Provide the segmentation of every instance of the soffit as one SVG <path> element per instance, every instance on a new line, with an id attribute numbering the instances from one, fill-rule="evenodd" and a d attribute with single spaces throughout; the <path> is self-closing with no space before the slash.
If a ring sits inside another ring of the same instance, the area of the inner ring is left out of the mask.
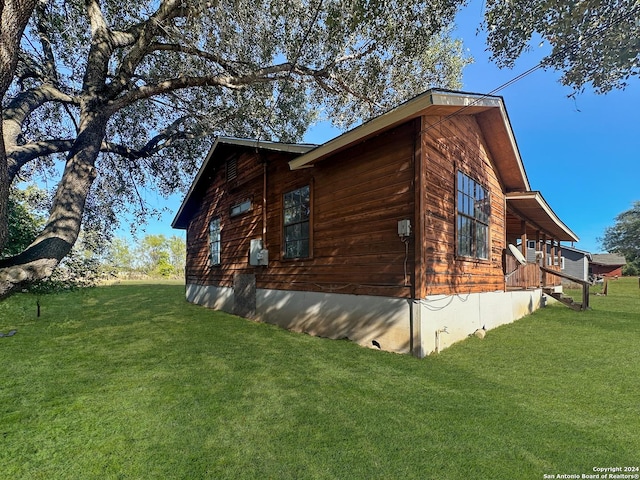
<path id="1" fill-rule="evenodd" d="M 507 210 L 507 234 L 521 235 L 521 220 L 525 220 L 527 224 L 527 236 L 534 239 L 537 230 L 556 240 L 561 241 L 571 241 L 575 242 L 579 241 L 578 236 L 563 222 L 558 217 L 538 191 L 530 191 L 526 192 L 512 192 L 506 194 Z"/>

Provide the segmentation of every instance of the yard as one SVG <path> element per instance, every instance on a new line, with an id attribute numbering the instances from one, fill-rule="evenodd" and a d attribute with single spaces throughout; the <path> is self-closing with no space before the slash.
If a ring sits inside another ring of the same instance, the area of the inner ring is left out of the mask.
<path id="1" fill-rule="evenodd" d="M 484 340 L 473 337 L 425 360 L 366 349 L 346 341 L 334 341 L 296 334 L 185 303 L 181 285 L 117 285 L 40 297 L 41 317 L 36 317 L 36 296 L 20 294 L 0 303 L 0 332 L 18 331 L 13 336 L 0 338 L 0 466 L 0 477 L 11 479 L 299 478 L 542 479 L 546 475 L 595 474 L 594 468 L 640 467 L 640 293 L 637 277 L 610 282 L 608 296 L 592 296 L 590 311 L 580 313 L 555 304 L 515 323 L 489 332 Z"/>

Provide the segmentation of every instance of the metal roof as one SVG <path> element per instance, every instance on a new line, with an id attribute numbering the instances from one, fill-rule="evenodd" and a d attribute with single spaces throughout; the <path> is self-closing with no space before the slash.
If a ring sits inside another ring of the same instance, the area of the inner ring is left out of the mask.
<path id="1" fill-rule="evenodd" d="M 219 144 L 241 146 L 255 149 L 303 154 L 316 147 L 316 144 L 292 143 L 288 143 L 251 139 L 232 137 L 226 137 L 222 136 L 216 138 L 216 140 L 212 146 L 207 157 L 208 158 Z"/>
<path id="2" fill-rule="evenodd" d="M 600 265 L 617 266 L 626 265 L 627 263 L 625 257 L 621 255 L 617 254 L 593 254 L 591 263 Z"/>

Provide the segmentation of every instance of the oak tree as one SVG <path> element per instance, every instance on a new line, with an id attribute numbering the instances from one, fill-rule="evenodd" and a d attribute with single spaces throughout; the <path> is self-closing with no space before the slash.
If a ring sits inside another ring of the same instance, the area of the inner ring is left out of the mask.
<path id="1" fill-rule="evenodd" d="M 552 48 L 542 61 L 542 65 L 562 72 L 561 82 L 579 92 L 589 85 L 598 93 L 602 93 L 627 86 L 629 78 L 640 76 L 640 2 L 636 0 L 548 0 L 542 1 L 520 0 L 487 0 L 485 7 L 485 25 L 488 34 L 487 42 L 493 58 L 499 66 L 511 67 L 521 54 L 535 45 L 547 43 Z"/>
<path id="2" fill-rule="evenodd" d="M 3 98 L 12 81 L 18 57 L 19 45 L 23 32 L 35 6 L 37 0 L 0 0 L 0 100 Z M 0 122 L 0 252 L 6 245 L 8 234 L 8 216 L 10 184 L 8 171 L 8 167 L 3 137 L 2 122 Z M 0 104 L 0 114 L 2 111 L 2 104 Z"/>
<path id="3" fill-rule="evenodd" d="M 324 115 L 340 126 L 351 125 L 430 87 L 458 88 L 462 68 L 466 62 L 459 42 L 451 38 L 450 28 L 459 2 L 450 0 L 105 0 L 53 0 L 38 3 L 27 28 L 12 83 L 3 102 L 2 122 L 6 150 L 8 183 L 35 175 L 60 175 L 49 218 L 35 241 L 20 254 L 0 261 L 0 298 L 21 285 L 47 276 L 74 245 L 83 220 L 106 230 L 131 203 L 142 213 L 146 208 L 141 190 L 152 187 L 166 194 L 184 186 L 206 149 L 206 139 L 221 134 L 284 141 L 298 140 L 310 123 Z"/>

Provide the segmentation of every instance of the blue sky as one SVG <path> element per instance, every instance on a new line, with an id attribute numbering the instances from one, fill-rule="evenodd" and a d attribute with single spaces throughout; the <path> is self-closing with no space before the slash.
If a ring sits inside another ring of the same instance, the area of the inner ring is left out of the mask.
<path id="1" fill-rule="evenodd" d="M 575 246 L 594 253 L 601 251 L 597 238 L 602 236 L 606 227 L 613 225 L 616 215 L 631 208 L 632 202 L 640 199 L 640 112 L 640 81 L 636 78 L 627 89 L 599 96 L 588 90 L 573 99 L 568 97 L 572 90 L 559 84 L 559 72 L 539 69 L 496 94 L 503 96 L 532 189 L 541 191 L 546 200 L 562 220 L 579 236 L 580 240 Z M 489 92 L 536 65 L 544 56 L 544 47 L 535 49 L 520 59 L 513 70 L 501 70 L 489 61 L 489 56 L 485 50 L 485 35 L 475 35 L 482 16 L 480 2 L 474 1 L 462 10 L 457 18 L 458 32 L 476 63 L 466 68 L 463 75 L 463 90 L 480 93 Z"/>
<path id="2" fill-rule="evenodd" d="M 597 238 L 602 237 L 605 227 L 613 225 L 616 215 L 631 208 L 632 202 L 640 199 L 640 88 L 640 80 L 634 79 L 626 90 L 597 95 L 588 90 L 574 99 L 568 97 L 572 90 L 559 84 L 559 72 L 540 69 L 495 94 L 503 96 L 532 190 L 540 190 L 552 209 L 581 238 L 575 247 L 595 253 L 601 251 Z M 474 63 L 464 70 L 462 90 L 475 93 L 489 93 L 534 66 L 544 57 L 544 47 L 536 48 L 519 59 L 514 69 L 500 69 L 489 61 L 484 35 L 476 33 L 482 19 L 481 3 L 474 0 L 458 14 L 456 35 L 463 40 L 468 54 L 474 58 Z M 167 206 L 171 211 L 164 215 L 159 222 L 150 223 L 145 230 L 150 233 L 180 234 L 184 232 L 170 229 L 170 224 L 183 196 L 178 195 L 165 202 L 158 198 L 158 202 Z M 338 135 L 339 131 L 325 124 L 320 124 L 311 129 L 305 137 L 304 142 L 323 143 Z"/>

